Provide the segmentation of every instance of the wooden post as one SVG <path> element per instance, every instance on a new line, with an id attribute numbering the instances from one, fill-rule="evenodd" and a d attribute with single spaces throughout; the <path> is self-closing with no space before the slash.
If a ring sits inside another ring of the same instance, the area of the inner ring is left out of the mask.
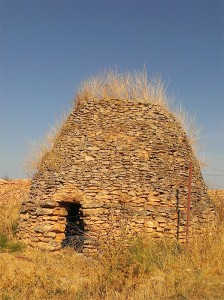
<path id="1" fill-rule="evenodd" d="M 189 167 L 189 174 L 188 187 L 188 191 L 187 208 L 187 213 L 186 230 L 186 244 L 188 244 L 189 238 L 189 234 L 190 218 L 190 214 L 191 198 L 191 190 L 192 174 L 192 162 L 191 160 Z"/>

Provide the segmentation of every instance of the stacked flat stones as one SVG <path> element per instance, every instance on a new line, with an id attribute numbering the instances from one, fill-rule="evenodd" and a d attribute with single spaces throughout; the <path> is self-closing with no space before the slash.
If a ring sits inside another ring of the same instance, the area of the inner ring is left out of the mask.
<path id="1" fill-rule="evenodd" d="M 33 178 L 29 198 L 24 200 L 21 211 L 18 234 L 25 243 L 45 249 L 56 250 L 61 249 L 61 243 L 65 236 L 66 217 L 67 211 L 60 203 L 80 203 L 85 226 L 85 232 L 91 238 L 86 240 L 83 251 L 93 251 L 97 246 L 92 241 L 101 241 L 119 238 L 123 235 L 144 234 L 157 238 L 165 235 L 174 238 L 178 235 L 181 241 L 185 236 L 186 214 L 186 205 L 188 194 L 189 164 L 192 160 L 193 168 L 191 203 L 191 228 L 201 229 L 202 225 L 214 219 L 214 210 L 201 174 L 200 167 L 193 153 L 186 134 L 171 113 L 160 106 L 139 100 L 113 99 L 89 99 L 77 104 L 62 127 L 55 140 L 52 150 L 43 157 L 40 169 Z"/>

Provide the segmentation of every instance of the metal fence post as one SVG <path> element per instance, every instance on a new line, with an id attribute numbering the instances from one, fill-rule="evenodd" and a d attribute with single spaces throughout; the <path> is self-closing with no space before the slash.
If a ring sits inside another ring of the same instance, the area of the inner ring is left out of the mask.
<path id="1" fill-rule="evenodd" d="M 177 188 L 176 193 L 176 203 L 177 219 L 177 234 L 176 232 L 177 236 L 177 241 L 179 241 L 179 235 L 180 231 L 179 233 L 180 227 L 180 216 L 179 201 L 179 191 Z"/>
<path id="2" fill-rule="evenodd" d="M 189 234 L 190 218 L 190 214 L 191 198 L 191 190 L 192 174 L 192 162 L 191 160 L 189 167 L 189 173 L 188 186 L 188 190 L 187 207 L 187 213 L 186 230 L 186 244 L 188 244 L 189 238 Z"/>

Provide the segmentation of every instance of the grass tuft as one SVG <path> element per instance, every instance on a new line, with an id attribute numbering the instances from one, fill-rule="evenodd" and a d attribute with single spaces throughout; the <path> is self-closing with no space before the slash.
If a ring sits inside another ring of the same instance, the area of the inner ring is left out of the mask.
<path id="1" fill-rule="evenodd" d="M 60 133 L 63 128 L 65 127 L 65 122 L 68 116 L 68 113 L 64 112 L 57 120 L 54 126 L 51 127 L 49 131 L 44 138 L 36 142 L 30 142 L 28 146 L 29 146 L 29 152 L 24 162 L 23 166 L 24 170 L 29 178 L 32 178 L 35 173 L 39 170 L 40 171 L 42 170 L 44 161 L 47 159 L 50 161 L 51 166 L 48 167 L 52 167 L 51 168 L 57 165 L 58 161 L 58 157 L 54 157 L 56 156 L 51 153 L 51 151 L 56 140 L 60 137 Z"/>
<path id="2" fill-rule="evenodd" d="M 86 101 L 88 99 L 127 99 L 135 101 L 139 99 L 151 103 L 160 105 L 167 108 L 169 104 L 169 100 L 166 94 L 166 87 L 159 76 L 154 76 L 149 81 L 146 69 L 144 67 L 143 71 L 127 72 L 122 73 L 117 70 L 113 71 L 114 70 L 103 71 L 83 82 L 76 96 L 75 100 L 78 102 Z"/>
<path id="3" fill-rule="evenodd" d="M 7 235 L 1 232 L 0 233 L 0 250 L 2 250 L 6 249 L 8 241 L 8 239 Z"/>
<path id="4" fill-rule="evenodd" d="M 7 235 L 1 232 L 0 233 L 0 252 L 8 252 L 12 253 L 16 252 L 21 251 L 24 249 L 24 245 L 22 243 L 15 241 L 9 241 L 9 239 Z"/>
<path id="5" fill-rule="evenodd" d="M 128 72 L 120 72 L 117 70 L 102 71 L 96 75 L 83 82 L 75 97 L 75 106 L 81 103 L 86 102 L 90 99 L 100 100 L 105 99 L 111 100 L 114 99 L 128 99 L 134 101 L 140 100 L 152 104 L 159 105 L 173 114 L 177 121 L 186 132 L 188 136 L 188 139 L 193 150 L 196 154 L 198 147 L 198 143 L 200 132 L 195 125 L 195 117 L 193 117 L 180 106 L 178 109 L 171 109 L 171 101 L 167 94 L 167 87 L 163 82 L 159 76 L 154 76 L 149 79 L 145 67 L 142 71 Z M 28 176 L 31 177 L 38 171 L 42 171 L 46 168 L 52 171 L 56 171 L 60 168 L 63 158 L 59 158 L 57 154 L 52 151 L 54 144 L 60 141 L 60 134 L 65 125 L 68 115 L 64 114 L 54 127 L 50 131 L 45 138 L 37 143 L 31 143 L 31 150 L 25 162 L 24 167 Z"/>

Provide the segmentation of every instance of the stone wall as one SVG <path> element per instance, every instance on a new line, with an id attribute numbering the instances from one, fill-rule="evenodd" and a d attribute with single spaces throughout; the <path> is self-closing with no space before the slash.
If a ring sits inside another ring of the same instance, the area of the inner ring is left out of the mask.
<path id="1" fill-rule="evenodd" d="M 186 206 L 188 191 L 188 177 L 190 160 L 193 164 L 193 170 L 191 204 L 191 228 L 199 228 L 214 217 L 213 205 L 208 196 L 198 163 L 193 153 L 185 133 L 173 115 L 162 107 L 138 100 L 103 99 L 99 100 L 90 99 L 84 102 L 77 104 L 58 134 L 51 151 L 44 156 L 40 169 L 33 177 L 29 199 L 24 200 L 21 211 L 18 235 L 28 244 L 42 248 L 52 250 L 60 249 L 62 241 L 65 237 L 66 217 L 68 213 L 65 203 L 81 203 L 81 210 L 85 228 L 86 237 L 83 251 L 96 248 L 98 243 L 109 238 L 116 238 L 122 235 L 144 233 L 156 238 L 165 235 L 172 237 L 179 236 L 180 240 L 185 239 L 186 211 Z"/>

